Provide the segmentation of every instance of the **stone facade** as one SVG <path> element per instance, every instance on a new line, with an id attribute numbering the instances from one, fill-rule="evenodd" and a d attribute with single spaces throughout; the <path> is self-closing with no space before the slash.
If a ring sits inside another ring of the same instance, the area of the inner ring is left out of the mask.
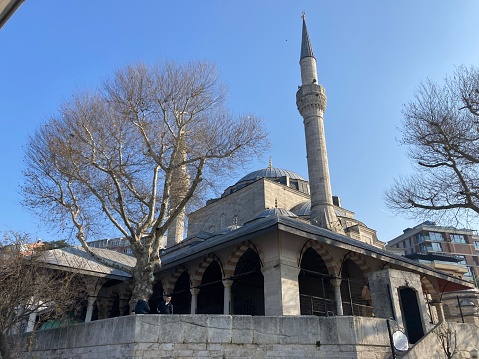
<path id="1" fill-rule="evenodd" d="M 391 318 L 397 321 L 399 327 L 407 334 L 407 325 L 405 317 L 406 308 L 405 307 L 406 303 L 402 303 L 400 296 L 400 289 L 409 289 L 414 292 L 420 315 L 420 324 L 416 325 L 422 325 L 422 333 L 428 333 L 433 327 L 431 320 L 428 315 L 428 311 L 423 293 L 422 285 L 420 275 L 411 272 L 407 272 L 391 269 L 385 269 L 383 270 L 369 273 L 369 286 L 373 305 L 376 316 L 384 318 Z"/>
<path id="2" fill-rule="evenodd" d="M 307 316 L 299 317 L 262 317 L 211 315 L 173 315 L 169 316 L 155 315 L 132 315 L 76 325 L 64 328 L 47 330 L 35 333 L 30 351 L 22 353 L 21 358 L 52 359 L 75 358 L 79 359 L 122 358 L 134 359 L 159 358 L 329 358 L 344 358 L 385 359 L 391 354 L 385 321 L 377 318 L 343 317 L 320 318 Z"/>
<path id="3" fill-rule="evenodd" d="M 213 233 L 234 225 L 241 226 L 246 222 L 252 220 L 257 214 L 266 209 L 278 207 L 288 209 L 292 208 L 298 204 L 303 202 L 309 200 L 309 196 L 306 194 L 265 178 L 261 178 L 255 182 L 243 188 L 237 192 L 230 194 L 188 215 L 188 237 L 201 231 L 205 231 Z"/>

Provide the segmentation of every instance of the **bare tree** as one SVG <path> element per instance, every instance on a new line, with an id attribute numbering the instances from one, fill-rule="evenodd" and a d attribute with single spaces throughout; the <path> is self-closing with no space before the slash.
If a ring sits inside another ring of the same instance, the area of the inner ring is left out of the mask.
<path id="1" fill-rule="evenodd" d="M 434 217 L 438 214 L 461 216 L 471 212 L 475 215 L 479 214 L 479 68 L 462 66 L 457 68 L 453 76 L 446 78 L 442 86 L 427 80 L 420 84 L 415 94 L 415 99 L 406 105 L 403 111 L 402 143 L 409 147 L 408 156 L 414 165 L 415 173 L 409 177 L 403 176 L 396 180 L 394 185 L 386 192 L 386 201 L 390 209 L 400 212 L 414 218 L 419 215 Z"/>
<path id="2" fill-rule="evenodd" d="M 43 322 L 53 319 L 66 319 L 67 315 L 79 309 L 84 298 L 83 284 L 75 274 L 48 269 L 43 266 L 42 257 L 43 246 L 30 241 L 28 235 L 17 233 L 7 233 L 8 244 L 0 247 L 0 358 L 9 359 L 12 355 L 12 349 L 7 340 L 7 334 L 20 333 L 24 327 L 29 326 L 34 330 Z M 33 321 L 32 314 L 41 316 L 41 321 Z"/>
<path id="3" fill-rule="evenodd" d="M 185 206 L 198 198 L 215 180 L 246 162 L 254 155 L 261 154 L 268 144 L 267 136 L 261 121 L 253 116 L 232 116 L 225 107 L 225 90 L 219 79 L 214 66 L 208 63 L 194 62 L 182 65 L 166 62 L 152 67 L 141 64 L 126 67 L 102 83 L 99 90 L 75 95 L 60 108 L 59 115 L 53 117 L 31 137 L 26 149 L 25 183 L 23 187 L 24 203 L 42 217 L 63 228 L 73 228 L 74 234 L 86 251 L 99 260 L 87 245 L 87 241 L 100 233 L 99 229 L 113 229 L 129 240 L 136 263 L 134 269 L 120 268 L 131 273 L 134 279 L 131 306 L 140 298 L 148 298 L 152 292 L 153 272 L 161 267 L 159 254 L 160 240 L 170 226 L 185 211 Z"/>
<path id="4" fill-rule="evenodd" d="M 445 325 L 441 325 L 434 329 L 434 333 L 436 336 L 447 359 L 452 359 L 457 352 L 457 331 L 451 329 Z"/>

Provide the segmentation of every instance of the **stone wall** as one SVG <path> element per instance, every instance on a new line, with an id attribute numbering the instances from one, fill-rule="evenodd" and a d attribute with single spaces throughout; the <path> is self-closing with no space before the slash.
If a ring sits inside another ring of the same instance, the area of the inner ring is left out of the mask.
<path id="1" fill-rule="evenodd" d="M 405 359 L 413 359 L 436 358 L 446 358 L 444 351 L 438 338 L 433 332 L 437 331 L 442 333 L 448 329 L 453 333 L 455 333 L 455 344 L 457 351 L 453 357 L 456 359 L 467 359 L 471 358 L 470 351 L 475 348 L 479 348 L 479 331 L 477 326 L 469 324 L 443 322 L 430 333 L 422 339 L 405 355 L 400 358 Z"/>
<path id="2" fill-rule="evenodd" d="M 391 355 L 387 333 L 386 324 L 383 319 L 358 317 L 315 317 L 311 316 L 291 317 L 267 317 L 208 315 L 132 315 L 74 325 L 69 327 L 35 332 L 30 352 L 22 352 L 21 358 L 49 359 L 72 358 L 80 359 L 113 358 L 143 359 L 152 358 L 320 358 L 341 358 L 384 359 Z"/>
<path id="3" fill-rule="evenodd" d="M 199 209 L 188 216 L 188 236 L 192 236 L 200 231 L 216 232 L 225 227 L 232 226 L 234 217 L 237 216 L 237 224 L 241 226 L 246 222 L 251 220 L 259 213 L 267 208 L 272 208 L 277 207 L 286 209 L 290 209 L 296 205 L 305 201 L 309 200 L 309 196 L 286 186 L 267 179 L 263 178 L 245 187 L 240 190 L 225 197 L 221 198 L 217 201 Z"/>

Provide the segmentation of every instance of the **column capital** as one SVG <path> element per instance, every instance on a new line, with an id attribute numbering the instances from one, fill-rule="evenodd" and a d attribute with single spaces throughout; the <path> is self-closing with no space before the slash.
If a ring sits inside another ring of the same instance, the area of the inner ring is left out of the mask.
<path id="1" fill-rule="evenodd" d="M 88 296 L 87 301 L 88 301 L 88 305 L 93 305 L 97 298 L 93 296 Z"/>
<path id="2" fill-rule="evenodd" d="M 340 278 L 332 278 L 331 277 L 330 282 L 334 287 L 340 287 L 342 282 L 342 279 Z"/>
<path id="3" fill-rule="evenodd" d="M 190 288 L 190 293 L 194 296 L 198 295 L 200 291 L 200 289 L 198 288 Z"/>
<path id="4" fill-rule="evenodd" d="M 223 279 L 222 282 L 225 288 L 229 288 L 233 285 L 234 281 L 230 279 Z"/>

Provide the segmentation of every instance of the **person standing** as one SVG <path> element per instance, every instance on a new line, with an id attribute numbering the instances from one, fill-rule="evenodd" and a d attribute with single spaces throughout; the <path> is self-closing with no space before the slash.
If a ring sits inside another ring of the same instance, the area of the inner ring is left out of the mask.
<path id="1" fill-rule="evenodd" d="M 149 314 L 150 312 L 150 308 L 146 299 L 144 298 L 142 298 L 137 301 L 134 312 L 136 314 Z"/>
<path id="2" fill-rule="evenodd" d="M 165 298 L 165 300 L 159 304 L 157 309 L 158 313 L 163 314 L 173 314 L 173 306 L 171 302 L 171 295 L 167 295 Z"/>

